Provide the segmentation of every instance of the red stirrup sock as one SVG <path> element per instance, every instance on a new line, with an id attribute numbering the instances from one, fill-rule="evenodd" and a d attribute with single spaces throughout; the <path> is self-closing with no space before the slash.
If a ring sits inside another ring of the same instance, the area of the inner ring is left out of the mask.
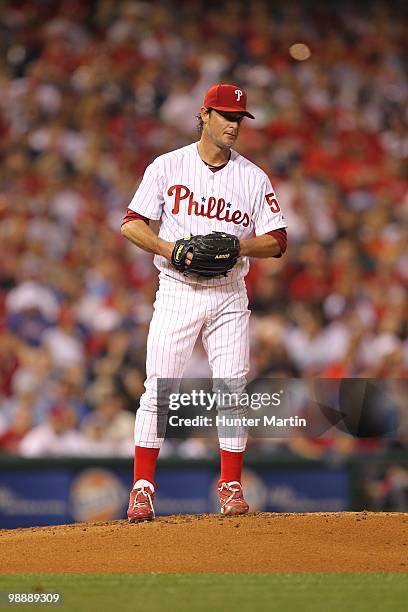
<path id="1" fill-rule="evenodd" d="M 160 450 L 159 448 L 152 448 L 135 446 L 134 473 L 134 484 L 139 480 L 146 480 L 155 486 L 154 478 L 157 460 Z"/>
<path id="2" fill-rule="evenodd" d="M 219 483 L 219 487 L 222 482 L 226 482 L 237 481 L 241 483 L 242 472 L 244 455 L 244 451 L 238 452 L 233 452 L 220 449 L 221 463 L 221 473 Z"/>

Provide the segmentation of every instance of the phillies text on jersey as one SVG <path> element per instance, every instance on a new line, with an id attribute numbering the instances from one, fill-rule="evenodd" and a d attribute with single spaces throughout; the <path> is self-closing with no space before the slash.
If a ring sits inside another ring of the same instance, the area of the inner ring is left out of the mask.
<path id="1" fill-rule="evenodd" d="M 165 240 L 174 242 L 182 237 L 221 231 L 233 234 L 239 239 L 246 239 L 288 226 L 287 225 L 269 178 L 261 169 L 235 151 L 231 150 L 231 157 L 227 164 L 215 173 L 203 162 L 198 152 L 197 142 L 165 154 L 157 158 L 147 167 L 142 180 L 129 206 L 130 209 L 147 218 L 161 221 L 159 236 Z M 235 281 L 245 276 L 249 268 L 248 258 L 242 257 L 227 277 L 211 279 L 186 277 L 174 269 L 164 257 L 156 255 L 154 261 L 157 268 L 171 277 L 185 281 L 207 285 L 223 284 Z"/>

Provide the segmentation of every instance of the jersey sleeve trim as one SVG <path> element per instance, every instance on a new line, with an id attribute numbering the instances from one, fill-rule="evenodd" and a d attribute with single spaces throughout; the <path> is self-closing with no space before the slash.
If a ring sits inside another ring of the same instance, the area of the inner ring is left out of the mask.
<path id="1" fill-rule="evenodd" d="M 128 208 L 123 219 L 121 226 L 122 226 L 130 221 L 136 220 L 140 220 L 144 221 L 148 226 L 151 220 L 147 218 L 134 211 L 129 208 Z"/>
<path id="2" fill-rule="evenodd" d="M 272 257 L 278 258 L 282 257 L 282 256 L 285 252 L 287 248 L 287 232 L 285 228 L 281 228 L 270 231 L 266 234 L 271 236 L 277 241 L 280 248 L 280 253 Z"/>

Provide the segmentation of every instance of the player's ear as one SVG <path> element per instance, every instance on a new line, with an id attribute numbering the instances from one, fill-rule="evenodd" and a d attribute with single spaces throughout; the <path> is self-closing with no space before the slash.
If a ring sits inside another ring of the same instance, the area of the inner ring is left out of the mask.
<path id="1" fill-rule="evenodd" d="M 210 109 L 203 106 L 200 109 L 200 115 L 203 122 L 205 124 L 208 122 L 210 114 L 211 109 Z"/>

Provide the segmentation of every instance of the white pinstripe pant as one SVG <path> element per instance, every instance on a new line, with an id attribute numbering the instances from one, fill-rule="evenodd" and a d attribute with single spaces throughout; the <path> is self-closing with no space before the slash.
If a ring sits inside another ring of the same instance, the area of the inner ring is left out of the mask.
<path id="1" fill-rule="evenodd" d="M 148 333 L 147 348 L 145 391 L 141 398 L 135 421 L 135 445 L 159 449 L 165 437 L 161 427 L 157 428 L 159 414 L 161 422 L 167 421 L 168 403 L 158 406 L 157 387 L 157 380 L 162 378 L 173 379 L 181 379 L 201 329 L 203 345 L 207 353 L 213 378 L 238 381 L 241 391 L 246 383 L 246 375 L 249 369 L 249 319 L 248 300 L 244 280 L 236 281 L 229 284 L 209 287 L 181 282 L 161 273 L 159 286 L 154 307 L 154 312 Z M 235 427 L 233 436 L 226 437 L 219 431 L 220 447 L 225 450 L 234 451 L 244 451 L 247 439 L 247 430 L 242 427 Z M 243 416 L 244 410 L 235 407 L 233 416 Z M 179 391 L 175 387 L 172 392 Z"/>

